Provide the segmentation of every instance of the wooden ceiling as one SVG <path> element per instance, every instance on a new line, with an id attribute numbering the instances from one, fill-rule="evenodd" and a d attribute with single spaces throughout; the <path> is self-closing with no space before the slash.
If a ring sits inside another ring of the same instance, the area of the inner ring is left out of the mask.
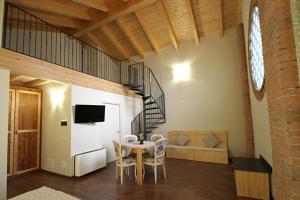
<path id="1" fill-rule="evenodd" d="M 135 56 L 143 57 L 147 52 L 154 51 L 159 54 L 162 48 L 171 45 L 176 49 L 180 48 L 180 44 L 185 41 L 192 40 L 197 44 L 201 44 L 200 38 L 211 35 L 223 37 L 225 30 L 236 26 L 241 23 L 241 0 L 10 0 L 8 1 L 44 20 L 63 29 L 69 33 L 107 52 L 120 58 L 129 58 Z"/>
<path id="2" fill-rule="evenodd" d="M 47 84 L 53 82 L 49 80 L 47 80 L 39 79 L 27 76 L 14 74 L 10 74 L 10 84 L 15 85 L 27 87 L 33 87 L 33 88 Z"/>

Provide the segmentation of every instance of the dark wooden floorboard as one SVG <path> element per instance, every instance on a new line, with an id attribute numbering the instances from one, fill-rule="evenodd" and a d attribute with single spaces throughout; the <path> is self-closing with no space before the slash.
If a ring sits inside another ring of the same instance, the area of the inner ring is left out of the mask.
<path id="1" fill-rule="evenodd" d="M 8 181 L 8 197 L 10 198 L 18 195 L 38 188 L 44 186 L 59 190 L 84 200 L 148 200 L 153 199 L 158 200 L 162 199 L 175 200 L 244 200 L 249 199 L 236 197 L 235 186 L 233 172 L 229 165 L 204 163 L 202 162 L 187 161 L 181 160 L 167 159 L 167 181 L 164 181 L 162 170 L 158 169 L 159 175 L 158 182 L 155 186 L 153 173 L 151 168 L 146 169 L 146 175 L 144 185 L 139 187 L 135 185 L 133 176 L 124 176 L 124 184 L 122 187 L 115 179 L 115 164 L 111 163 L 105 168 L 80 178 L 69 178 L 41 171 L 32 172 L 13 178 Z"/>

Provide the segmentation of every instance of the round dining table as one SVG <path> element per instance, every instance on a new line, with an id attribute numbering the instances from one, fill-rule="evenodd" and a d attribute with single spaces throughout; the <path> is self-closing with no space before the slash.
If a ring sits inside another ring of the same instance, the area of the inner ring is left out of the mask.
<path id="1" fill-rule="evenodd" d="M 133 149 L 131 150 L 135 155 L 136 153 L 136 166 L 137 170 L 136 183 L 138 185 L 142 185 L 143 183 L 143 154 L 144 154 L 148 152 L 147 149 L 149 149 L 153 148 L 155 143 L 151 141 L 144 141 L 143 145 L 142 143 L 141 145 L 140 142 L 128 143 L 122 143 L 122 147 L 123 146 Z"/>

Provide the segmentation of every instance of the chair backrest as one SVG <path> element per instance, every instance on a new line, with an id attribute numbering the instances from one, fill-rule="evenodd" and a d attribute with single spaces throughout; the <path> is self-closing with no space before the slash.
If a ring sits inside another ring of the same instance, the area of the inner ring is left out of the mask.
<path id="1" fill-rule="evenodd" d="M 114 148 L 116 159 L 116 161 L 122 163 L 122 147 L 120 143 L 118 141 L 114 140 L 111 142 L 113 142 Z"/>
<path id="2" fill-rule="evenodd" d="M 177 144 L 176 139 L 179 135 L 183 135 L 187 137 L 189 140 L 189 142 L 185 145 L 188 146 L 197 146 L 204 147 L 208 146 L 202 140 L 206 137 L 211 133 L 212 133 L 218 137 L 221 141 L 221 143 L 216 147 L 223 148 L 228 148 L 228 144 L 227 131 L 205 131 L 185 130 L 172 130 L 174 131 L 169 131 L 168 136 L 168 143 L 171 144 L 175 145 Z"/>
<path id="3" fill-rule="evenodd" d="M 155 142 L 154 149 L 154 156 L 156 159 L 156 160 L 160 158 L 163 158 L 165 155 L 167 141 L 166 138 L 162 138 L 164 139 L 160 139 Z"/>
<path id="4" fill-rule="evenodd" d="M 163 139 L 164 138 L 163 135 L 159 134 L 153 134 L 150 139 L 153 143 L 154 142 L 160 139 Z"/>
<path id="5" fill-rule="evenodd" d="M 123 141 L 126 143 L 130 143 L 137 142 L 138 141 L 138 137 L 135 135 L 126 135 L 123 137 Z"/>

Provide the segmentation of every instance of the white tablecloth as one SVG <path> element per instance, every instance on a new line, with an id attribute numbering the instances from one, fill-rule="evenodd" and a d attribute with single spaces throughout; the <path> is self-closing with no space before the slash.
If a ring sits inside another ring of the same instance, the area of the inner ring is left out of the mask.
<path id="1" fill-rule="evenodd" d="M 151 141 L 144 141 L 144 144 L 140 144 L 140 142 L 132 143 L 121 143 L 123 152 L 122 151 L 123 157 L 128 157 L 132 150 L 132 148 L 136 148 L 147 149 L 147 151 L 151 154 L 153 154 L 154 150 L 154 148 L 153 148 L 155 143 Z"/>

